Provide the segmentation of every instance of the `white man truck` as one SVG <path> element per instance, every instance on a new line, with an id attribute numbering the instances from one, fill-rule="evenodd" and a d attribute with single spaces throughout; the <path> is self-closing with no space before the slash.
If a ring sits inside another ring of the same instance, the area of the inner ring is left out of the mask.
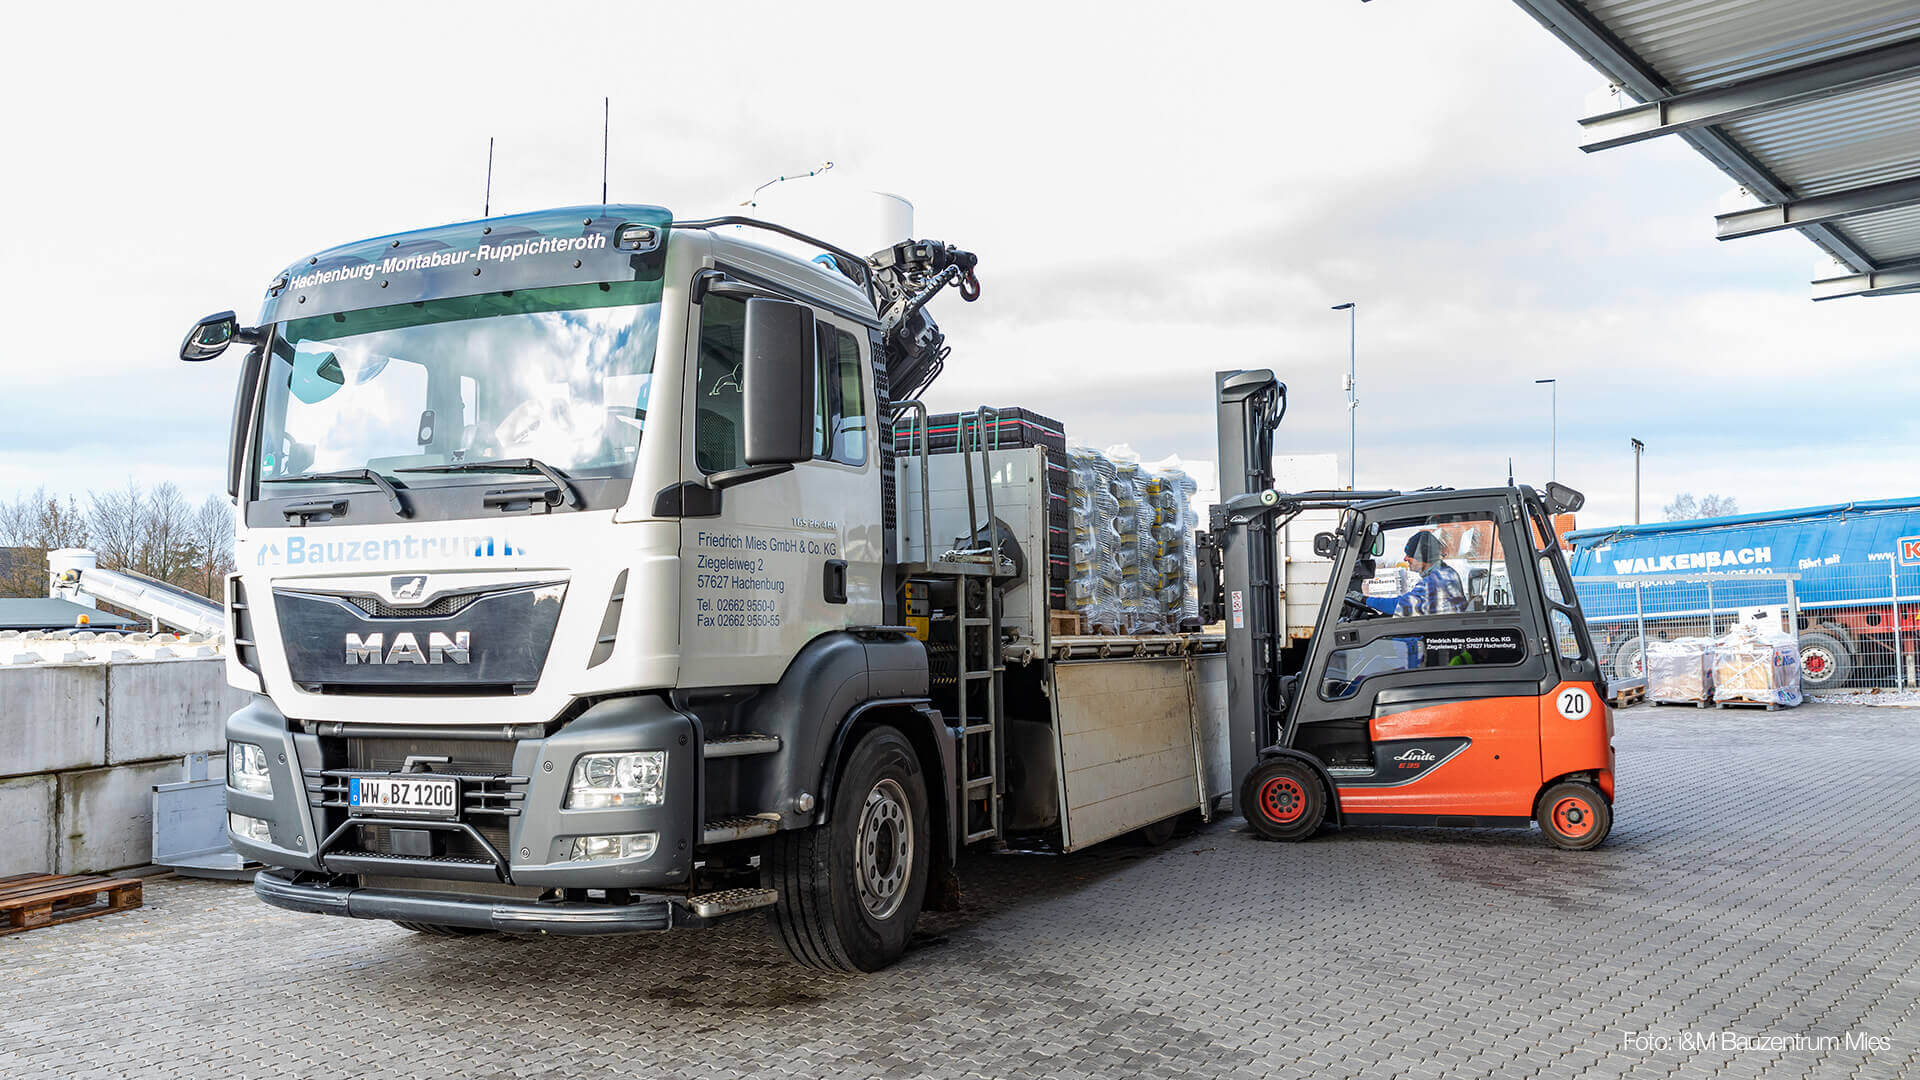
<path id="1" fill-rule="evenodd" d="M 196 361 L 247 345 L 234 406 L 228 480 L 237 508 L 236 572 L 228 583 L 229 679 L 258 696 L 229 719 L 228 812 L 234 847 L 265 865 L 254 886 L 265 902 L 297 911 L 393 921 L 425 933 L 606 934 L 697 926 L 759 908 L 796 961 L 828 970 L 877 970 L 901 954 L 921 909 L 956 903 L 958 853 L 969 844 L 1009 844 L 1067 852 L 1138 829 L 1151 837 L 1228 793 L 1222 641 L 1205 633 L 1094 637 L 1053 633 L 1047 603 L 1048 472 L 1042 449 L 991 449 L 977 436 L 949 454 L 895 452 L 895 430 L 925 423 L 917 400 L 949 351 L 925 304 L 946 285 L 976 298 L 975 257 L 942 243 L 905 240 L 869 257 L 749 218 L 676 221 L 661 207 L 612 204 L 501 217 L 357 242 L 302 259 L 272 281 L 255 327 L 224 312 L 195 324 L 180 353 Z"/>

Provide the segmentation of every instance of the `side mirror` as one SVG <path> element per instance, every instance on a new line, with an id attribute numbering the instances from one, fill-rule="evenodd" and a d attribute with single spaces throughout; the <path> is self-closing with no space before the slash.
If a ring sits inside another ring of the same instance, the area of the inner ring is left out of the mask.
<path id="1" fill-rule="evenodd" d="M 746 302 L 742 378 L 745 462 L 748 466 L 789 464 L 807 461 L 813 457 L 817 354 L 815 320 L 811 308 L 795 302 L 768 298 L 753 298 Z"/>
<path id="2" fill-rule="evenodd" d="M 220 356 L 239 333 L 240 329 L 236 315 L 231 310 L 207 316 L 198 321 L 184 338 L 178 355 L 182 361 L 195 362 L 210 360 Z"/>
<path id="3" fill-rule="evenodd" d="M 1316 556 L 1330 560 L 1336 558 L 1339 550 L 1338 540 L 1333 532 L 1319 532 L 1313 536 L 1313 551 Z"/>
<path id="4" fill-rule="evenodd" d="M 1546 501 L 1554 513 L 1575 513 L 1584 506 L 1584 495 L 1571 487 L 1554 482 L 1549 482 L 1545 489 Z"/>

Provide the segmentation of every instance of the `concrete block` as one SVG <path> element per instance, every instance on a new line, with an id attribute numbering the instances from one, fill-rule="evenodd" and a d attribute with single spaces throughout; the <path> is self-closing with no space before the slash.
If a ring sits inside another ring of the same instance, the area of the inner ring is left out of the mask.
<path id="1" fill-rule="evenodd" d="M 180 758 L 191 752 L 224 748 L 224 725 L 227 717 L 246 702 L 248 695 L 227 685 L 223 659 L 117 662 L 108 667 L 106 693 L 106 764 L 118 764 L 160 758 Z"/>
<path id="2" fill-rule="evenodd" d="M 179 780 L 184 774 L 181 762 L 168 761 L 134 765 L 125 765 L 63 773 L 58 776 L 58 809 L 55 860 L 58 873 L 89 873 L 142 865 L 151 862 L 151 809 L 153 784 Z"/>
<path id="3" fill-rule="evenodd" d="M 55 860 L 55 779 L 49 775 L 0 781 L 0 850 L 0 877 L 26 873 L 52 873 Z"/>
<path id="4" fill-rule="evenodd" d="M 98 664 L 0 668 L 0 776 L 16 776 L 106 764 L 106 666 Z"/>

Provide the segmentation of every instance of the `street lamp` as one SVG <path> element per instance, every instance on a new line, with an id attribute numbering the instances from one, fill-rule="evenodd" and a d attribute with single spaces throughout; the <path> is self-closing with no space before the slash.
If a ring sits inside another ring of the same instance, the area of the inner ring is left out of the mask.
<path id="1" fill-rule="evenodd" d="M 1350 426 L 1349 477 L 1349 490 L 1356 490 L 1357 463 L 1355 459 L 1357 450 L 1357 385 L 1356 374 L 1357 302 L 1345 302 L 1331 307 L 1334 311 L 1347 310 L 1350 316 L 1350 367 L 1345 383 Z"/>
<path id="2" fill-rule="evenodd" d="M 1641 462 L 1645 444 L 1637 438 L 1629 438 L 1634 455 L 1634 524 L 1641 524 Z"/>
<path id="3" fill-rule="evenodd" d="M 1550 479 L 1557 481 L 1557 379 L 1553 378 L 1535 379 L 1535 384 L 1549 384 L 1552 388 L 1552 415 L 1551 438 Z"/>

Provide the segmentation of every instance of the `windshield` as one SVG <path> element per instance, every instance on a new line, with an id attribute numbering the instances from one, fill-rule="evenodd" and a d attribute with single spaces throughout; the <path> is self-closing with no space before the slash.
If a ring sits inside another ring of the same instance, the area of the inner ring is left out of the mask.
<path id="1" fill-rule="evenodd" d="M 385 475 L 412 467 L 533 458 L 575 477 L 631 477 L 644 427 L 658 330 L 659 280 L 510 291 L 397 305 L 288 321 L 278 326 L 268 373 L 257 463 L 263 486 L 309 474 L 366 468 Z M 406 483 L 441 482 L 430 473 L 408 473 L 394 478 Z"/>

